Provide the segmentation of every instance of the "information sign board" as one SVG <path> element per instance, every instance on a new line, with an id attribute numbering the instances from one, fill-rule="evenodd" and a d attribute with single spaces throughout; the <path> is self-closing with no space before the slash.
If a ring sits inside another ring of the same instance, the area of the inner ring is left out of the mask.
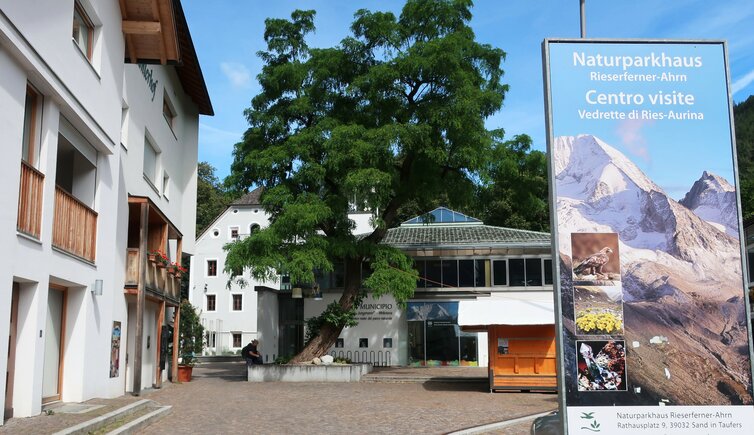
<path id="1" fill-rule="evenodd" d="M 568 433 L 665 434 L 754 434 L 754 401 L 752 397 L 751 328 L 743 274 L 740 212 L 725 43 L 716 41 L 545 40 L 544 47 L 553 248 L 560 280 L 556 280 L 561 410 Z"/>

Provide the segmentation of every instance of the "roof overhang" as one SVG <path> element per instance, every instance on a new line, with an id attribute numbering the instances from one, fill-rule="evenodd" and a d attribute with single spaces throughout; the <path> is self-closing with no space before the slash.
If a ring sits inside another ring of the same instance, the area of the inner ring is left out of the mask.
<path id="1" fill-rule="evenodd" d="M 174 65 L 183 89 L 196 105 L 200 114 L 213 116 L 214 112 L 180 0 L 119 0 L 122 19 L 122 30 L 125 41 L 125 62 L 135 64 L 151 64 Z"/>
<path id="2" fill-rule="evenodd" d="M 530 300 L 500 296 L 491 299 L 479 299 L 471 301 L 460 301 L 458 311 L 458 323 L 464 330 L 477 329 L 485 329 L 482 327 L 493 325 L 554 325 L 554 301 L 545 299 Z"/>
<path id="3" fill-rule="evenodd" d="M 164 65 L 168 63 L 179 63 L 180 57 L 178 34 L 173 9 L 173 0 L 119 0 L 122 18 L 122 30 L 125 37 L 125 55 L 128 62 L 133 63 L 159 63 Z"/>

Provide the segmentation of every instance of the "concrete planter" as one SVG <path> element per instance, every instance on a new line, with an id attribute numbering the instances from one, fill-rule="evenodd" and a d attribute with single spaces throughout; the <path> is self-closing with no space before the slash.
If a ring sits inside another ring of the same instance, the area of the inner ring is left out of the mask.
<path id="1" fill-rule="evenodd" d="M 341 365 L 337 364 L 329 365 L 298 365 L 294 364 L 284 365 L 270 364 L 272 365 L 252 365 L 247 367 L 249 382 L 359 382 L 363 375 L 371 372 L 374 367 L 370 364 L 357 364 Z"/>

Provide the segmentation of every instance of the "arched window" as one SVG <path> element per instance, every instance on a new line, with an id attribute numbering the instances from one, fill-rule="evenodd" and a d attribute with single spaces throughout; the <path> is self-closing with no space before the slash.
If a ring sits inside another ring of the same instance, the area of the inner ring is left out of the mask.
<path id="1" fill-rule="evenodd" d="M 249 234 L 251 235 L 260 230 L 260 225 L 256 223 L 252 223 L 249 227 Z"/>

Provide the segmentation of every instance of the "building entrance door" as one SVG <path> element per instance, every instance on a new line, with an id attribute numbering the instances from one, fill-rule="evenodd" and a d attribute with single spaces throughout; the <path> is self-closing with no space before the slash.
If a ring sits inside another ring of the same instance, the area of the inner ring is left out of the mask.
<path id="1" fill-rule="evenodd" d="M 15 361 L 17 333 L 18 311 L 18 307 L 19 287 L 17 283 L 13 283 L 12 290 L 12 294 L 10 320 L 8 348 L 8 355 L 6 377 L 5 400 L 4 419 L 12 418 L 13 414 L 13 391 L 14 383 Z"/>
<path id="2" fill-rule="evenodd" d="M 49 289 L 47 317 L 46 322 L 44 355 L 42 397 L 42 402 L 47 403 L 61 399 L 62 390 L 63 358 L 64 353 L 66 289 L 65 288 L 51 285 Z"/>
<path id="3" fill-rule="evenodd" d="M 279 300 L 279 337 L 278 346 L 279 356 L 286 357 L 292 357 L 302 350 L 304 345 L 304 330 L 303 299 L 295 299 L 291 298 L 287 295 L 280 295 Z"/>

